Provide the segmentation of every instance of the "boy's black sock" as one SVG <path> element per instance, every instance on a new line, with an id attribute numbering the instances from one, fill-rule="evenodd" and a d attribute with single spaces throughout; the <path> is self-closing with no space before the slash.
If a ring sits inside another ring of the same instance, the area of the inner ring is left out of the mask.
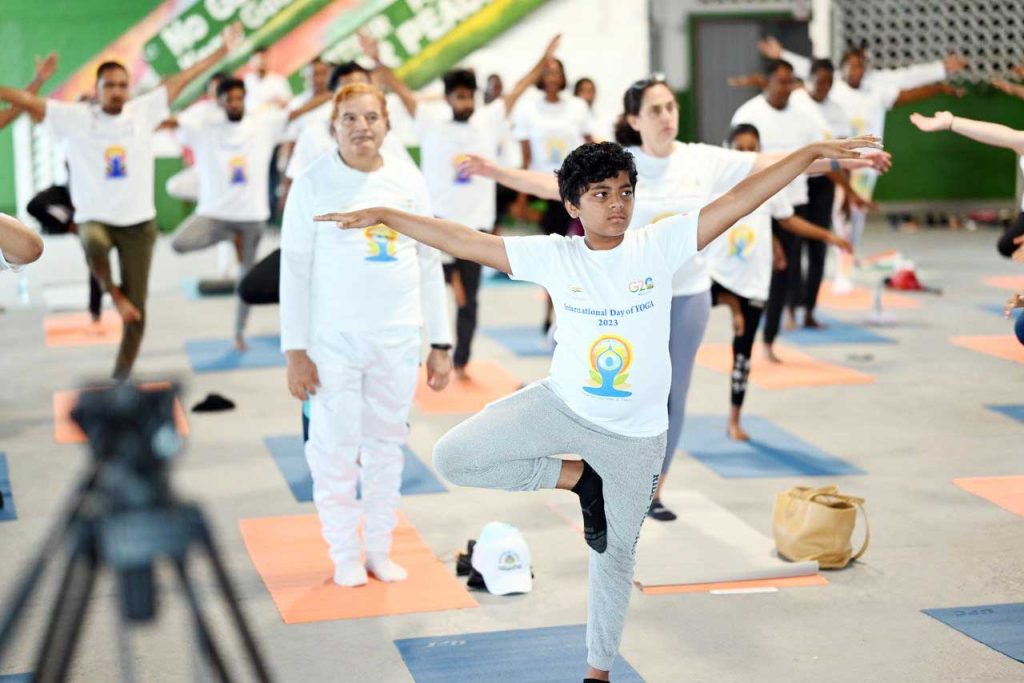
<path id="1" fill-rule="evenodd" d="M 583 471 L 581 477 L 571 490 L 579 496 L 583 518 L 585 540 L 590 547 L 599 553 L 605 552 L 607 545 L 607 525 L 604 506 L 602 479 L 587 462 L 583 460 Z"/>

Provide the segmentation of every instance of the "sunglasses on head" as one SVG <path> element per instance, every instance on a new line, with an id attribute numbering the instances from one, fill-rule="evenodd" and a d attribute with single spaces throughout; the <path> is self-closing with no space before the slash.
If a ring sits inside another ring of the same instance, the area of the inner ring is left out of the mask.
<path id="1" fill-rule="evenodd" d="M 642 91 L 655 84 L 662 84 L 666 83 L 664 73 L 656 72 L 646 78 L 636 81 L 630 86 L 630 90 L 638 91 Z"/>

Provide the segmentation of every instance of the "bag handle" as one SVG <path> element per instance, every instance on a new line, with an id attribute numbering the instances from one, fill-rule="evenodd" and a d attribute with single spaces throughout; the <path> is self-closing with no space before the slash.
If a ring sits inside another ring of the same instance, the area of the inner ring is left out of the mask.
<path id="1" fill-rule="evenodd" d="M 852 562 L 857 560 L 865 553 L 868 548 L 870 540 L 870 527 L 867 515 L 862 504 L 864 499 L 852 499 L 852 501 L 860 511 L 865 523 L 865 538 L 859 551 L 851 557 L 850 561 Z"/>

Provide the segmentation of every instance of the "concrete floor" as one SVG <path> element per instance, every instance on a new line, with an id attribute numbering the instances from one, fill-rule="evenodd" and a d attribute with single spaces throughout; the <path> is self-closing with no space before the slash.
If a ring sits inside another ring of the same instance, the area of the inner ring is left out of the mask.
<path id="1" fill-rule="evenodd" d="M 925 297 L 922 309 L 897 312 L 899 325 L 884 332 L 900 343 L 886 346 L 826 346 L 810 349 L 812 356 L 867 371 L 878 378 L 872 385 L 772 391 L 751 388 L 746 409 L 868 472 L 866 476 L 828 479 L 868 501 L 874 541 L 864 560 L 846 571 L 829 573 L 827 587 L 786 589 L 769 594 L 647 596 L 634 592 L 621 652 L 647 681 L 1021 681 L 1022 665 L 922 614 L 921 609 L 1020 601 L 1024 590 L 1024 520 L 952 485 L 952 477 L 1020 474 L 1022 425 L 986 409 L 985 404 L 1021 402 L 1024 366 L 951 346 L 949 337 L 959 334 L 1012 334 L 1009 324 L 979 306 L 1002 303 L 1008 294 L 982 285 L 979 276 L 1024 273 L 995 254 L 993 232 L 895 234 L 875 224 L 863 253 L 896 247 L 920 263 L 925 281 L 945 288 L 943 297 Z M 488 520 L 501 519 L 521 528 L 532 547 L 537 580 L 532 595 L 504 598 L 476 594 L 480 609 L 285 626 L 244 550 L 238 527 L 240 518 L 313 512 L 312 504 L 296 503 L 262 443 L 262 436 L 297 432 L 298 405 L 286 392 L 283 369 L 191 375 L 183 349 L 185 338 L 227 336 L 232 316 L 231 300 L 187 301 L 181 293 L 180 278 L 212 273 L 215 255 L 176 256 L 160 241 L 152 278 L 148 330 L 137 370 L 140 377 L 176 377 L 185 381 L 185 406 L 216 390 L 237 401 L 237 411 L 212 415 L 190 415 L 192 437 L 175 473 L 175 486 L 184 496 L 201 501 L 214 527 L 243 603 L 279 681 L 412 681 L 392 641 L 399 638 L 584 623 L 587 561 L 581 541 L 534 495 L 454 489 L 447 495 L 406 497 L 401 507 L 437 555 L 453 566 L 453 553 Z M 0 450 L 7 454 L 19 515 L 17 522 L 0 524 L 0 594 L 6 596 L 88 460 L 82 447 L 53 445 L 51 392 L 110 372 L 114 350 L 108 346 L 46 350 L 42 341 L 43 286 L 85 281 L 80 249 L 71 238 L 50 239 L 43 262 L 30 269 L 30 308 L 18 307 L 15 277 L 0 277 L 0 378 Z M 785 479 L 724 480 L 702 464 L 680 454 L 667 486 L 697 489 L 756 528 L 768 530 L 774 494 L 801 481 Z M 179 599 L 167 590 L 159 622 L 133 634 L 136 672 L 143 681 L 188 681 L 194 663 L 185 637 L 188 625 Z M 115 588 L 108 579 L 99 586 L 75 668 L 75 681 L 109 681 L 117 676 Z M 482 324 L 539 323 L 542 306 L 526 288 L 488 288 L 481 295 Z M 0 667 L 3 674 L 28 670 L 53 589 L 53 579 L 30 605 L 24 635 Z M 688 401 L 690 413 L 726 414 L 727 377 L 698 367 Z M 477 338 L 476 358 L 497 360 L 526 382 L 546 375 L 547 359 L 518 359 L 485 337 Z M 459 419 L 426 416 L 413 409 L 411 446 L 426 461 L 433 442 Z M 277 333 L 277 308 L 255 310 L 250 333 Z M 705 340 L 726 343 L 730 335 L 725 311 L 716 310 Z M 212 581 L 202 576 L 203 596 L 212 598 Z M 215 627 L 227 624 L 221 609 L 214 616 Z M 867 352 L 873 360 L 848 358 Z"/>

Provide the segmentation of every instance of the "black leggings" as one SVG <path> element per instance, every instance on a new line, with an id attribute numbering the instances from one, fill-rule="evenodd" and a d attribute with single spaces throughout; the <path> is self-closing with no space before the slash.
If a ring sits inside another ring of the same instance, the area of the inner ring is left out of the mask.
<path id="1" fill-rule="evenodd" d="M 801 239 L 806 248 L 808 265 L 803 290 L 803 304 L 808 314 L 812 314 L 815 309 L 823 277 L 827 253 L 827 243 L 819 240 Z M 832 211 L 835 192 L 835 184 L 825 176 L 816 176 L 808 179 L 808 192 L 809 196 L 807 220 L 823 228 L 832 229 Z"/>
<path id="2" fill-rule="evenodd" d="M 744 322 L 744 330 L 742 335 L 734 336 L 732 345 L 733 353 L 733 362 L 730 385 L 731 405 L 735 407 L 741 407 L 744 401 L 750 370 L 750 362 L 753 346 L 764 308 L 764 302 L 754 301 L 736 294 L 717 283 L 713 283 L 711 291 L 713 305 L 718 305 L 720 295 L 727 294 L 735 298 L 739 303 Z"/>
<path id="3" fill-rule="evenodd" d="M 1024 235 L 1024 212 L 1021 212 L 1014 223 L 1007 227 L 997 243 L 997 249 L 1002 256 L 1009 258 L 1021 245 L 1014 244 L 1013 240 L 1017 237 Z"/>
<path id="4" fill-rule="evenodd" d="M 476 262 L 460 259 L 456 259 L 454 263 L 444 265 L 445 279 L 450 283 L 454 274 L 458 273 L 465 298 L 465 304 L 458 307 L 456 329 L 457 342 L 455 348 L 453 359 L 455 368 L 464 368 L 469 362 L 471 347 L 477 324 L 477 310 L 478 294 L 480 286 L 482 266 Z"/>
<path id="5" fill-rule="evenodd" d="M 253 266 L 240 281 L 238 287 L 238 294 L 242 301 L 251 305 L 276 304 L 280 302 L 279 283 L 281 250 L 277 249 Z"/>

